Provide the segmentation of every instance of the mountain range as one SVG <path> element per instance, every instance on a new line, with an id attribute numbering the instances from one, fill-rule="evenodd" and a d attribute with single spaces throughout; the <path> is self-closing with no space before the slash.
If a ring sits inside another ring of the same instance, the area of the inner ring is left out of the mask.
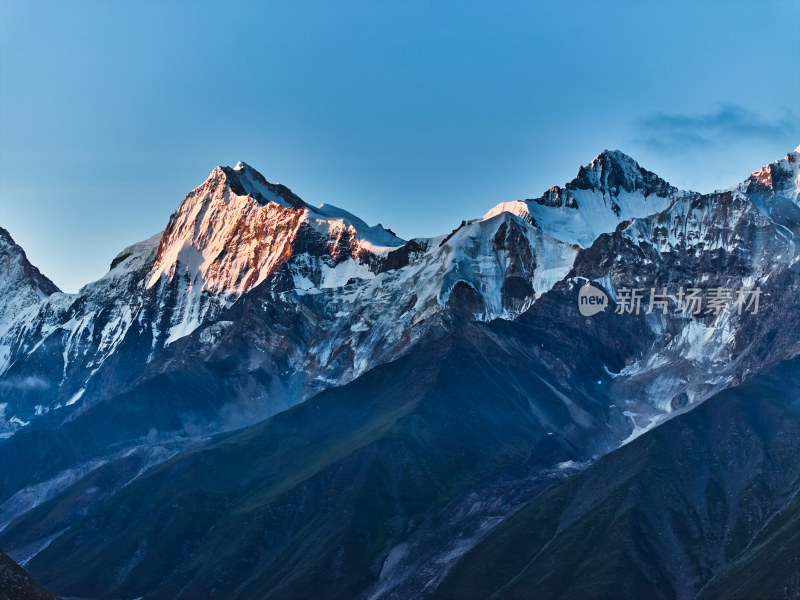
<path id="1" fill-rule="evenodd" d="M 96 599 L 225 598 L 800 598 L 800 542 L 795 538 L 800 471 L 794 459 L 800 440 L 800 312 L 800 147 L 728 189 L 705 194 L 675 188 L 619 151 L 603 151 L 568 183 L 534 198 L 500 204 L 439 237 L 404 240 L 335 206 L 313 206 L 243 163 L 215 169 L 204 183 L 188 194 L 158 235 L 120 251 L 102 278 L 66 295 L 33 266 L 6 230 L 0 234 L 0 547 L 50 589 L 64 596 Z M 578 305 L 586 288 L 607 299 L 605 310 L 583 317 Z"/>

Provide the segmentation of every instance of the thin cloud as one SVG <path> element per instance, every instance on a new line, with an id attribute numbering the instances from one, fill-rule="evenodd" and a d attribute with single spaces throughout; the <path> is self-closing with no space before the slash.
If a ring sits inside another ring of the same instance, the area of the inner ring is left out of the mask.
<path id="1" fill-rule="evenodd" d="M 47 381 L 39 377 L 25 377 L 25 378 L 0 381 L 0 390 L 27 391 L 48 389 L 50 385 Z"/>
<path id="2" fill-rule="evenodd" d="M 651 114 L 639 121 L 637 141 L 655 150 L 666 152 L 673 152 L 704 148 L 718 144 L 738 141 L 771 140 L 782 139 L 797 132 L 794 115 L 785 115 L 773 120 L 765 119 L 753 112 L 735 104 L 723 104 L 714 112 L 698 115 L 657 112 Z"/>

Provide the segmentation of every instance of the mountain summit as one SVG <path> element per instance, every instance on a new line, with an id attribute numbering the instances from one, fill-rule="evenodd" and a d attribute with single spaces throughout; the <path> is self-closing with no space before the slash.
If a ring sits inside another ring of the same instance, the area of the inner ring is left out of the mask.
<path id="1" fill-rule="evenodd" d="M 640 191 L 646 196 L 651 194 L 666 195 L 677 190 L 655 174 L 643 168 L 631 157 L 617 150 L 604 150 L 586 166 L 580 168 L 577 177 L 564 187 L 568 189 L 593 189 L 616 196 L 621 191 L 631 192 Z"/>
<path id="2" fill-rule="evenodd" d="M 8 231 L 0 227 L 0 373 L 6 367 L 10 358 L 10 346 L 1 341 L 14 336 L 14 325 L 21 315 L 35 311 L 37 305 L 50 296 L 60 291 L 57 286 L 30 263 L 23 249 L 15 243 Z"/>
<path id="3" fill-rule="evenodd" d="M 270 183 L 252 167 L 240 162 L 235 168 L 217 167 L 202 185 L 190 192 L 172 216 L 162 236 L 154 265 L 149 273 L 146 288 L 156 288 L 159 296 L 169 295 L 174 310 L 167 325 L 166 344 L 188 334 L 204 321 L 212 318 L 243 294 L 273 276 L 272 287 L 278 291 L 295 285 L 286 277 L 299 277 L 317 286 L 324 285 L 325 274 L 346 261 L 357 265 L 368 262 L 370 257 L 405 243 L 379 226 L 370 227 L 350 213 L 330 206 L 317 209 L 308 205 L 286 187 Z"/>
<path id="4" fill-rule="evenodd" d="M 753 194 L 765 193 L 787 198 L 800 205 L 800 146 L 782 159 L 773 162 L 750 175 L 748 179 L 736 188 L 746 193 Z"/>
<path id="5" fill-rule="evenodd" d="M 580 167 L 577 177 L 562 187 L 555 186 L 537 198 L 499 204 L 485 215 L 484 220 L 504 211 L 508 211 L 530 220 L 551 237 L 582 248 L 589 247 L 600 234 L 612 232 L 620 223 L 629 219 L 643 217 L 664 210 L 676 199 L 687 196 L 689 192 L 680 191 L 653 173 L 644 169 L 633 159 L 622 152 L 605 150 L 585 166 Z"/>

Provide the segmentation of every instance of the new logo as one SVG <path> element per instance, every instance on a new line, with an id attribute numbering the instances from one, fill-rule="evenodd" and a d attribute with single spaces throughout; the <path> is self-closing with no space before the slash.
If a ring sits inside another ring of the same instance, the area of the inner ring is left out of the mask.
<path id="1" fill-rule="evenodd" d="M 584 316 L 592 316 L 605 310 L 608 305 L 608 298 L 605 292 L 587 283 L 580 288 L 578 295 L 579 312 Z"/>

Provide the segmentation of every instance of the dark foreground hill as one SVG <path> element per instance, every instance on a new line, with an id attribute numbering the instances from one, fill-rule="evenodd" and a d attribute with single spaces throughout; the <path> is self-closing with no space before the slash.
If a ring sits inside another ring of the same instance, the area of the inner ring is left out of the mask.
<path id="1" fill-rule="evenodd" d="M 56 596 L 46 590 L 31 578 L 29 574 L 2 551 L 0 549 L 0 600 L 57 600 Z"/>

